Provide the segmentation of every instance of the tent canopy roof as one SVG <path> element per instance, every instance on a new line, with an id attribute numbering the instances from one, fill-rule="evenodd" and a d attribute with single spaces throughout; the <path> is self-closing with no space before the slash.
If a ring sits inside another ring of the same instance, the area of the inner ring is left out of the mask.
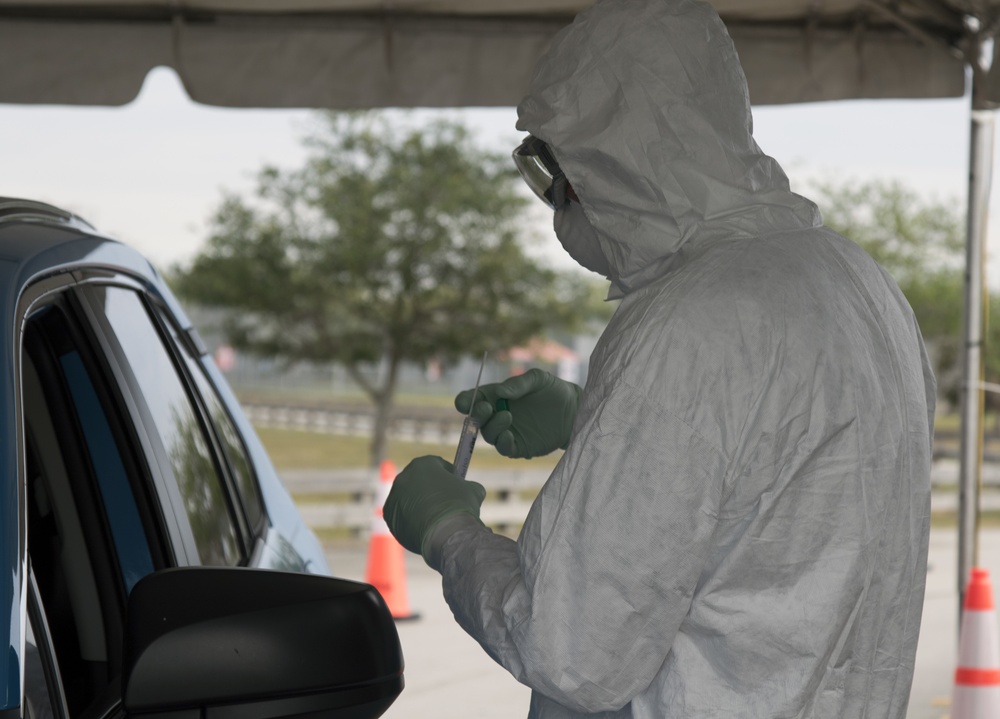
<path id="1" fill-rule="evenodd" d="M 0 102 L 118 105 L 134 100 L 148 71 L 156 66 L 172 66 L 195 102 L 234 107 L 284 107 L 487 106 L 516 104 L 525 92 L 534 65 L 555 32 L 591 2 L 587 0 L 172 0 L 0 0 Z M 752 102 L 762 104 L 857 98 L 960 96 L 965 90 L 965 72 L 961 52 L 968 36 L 966 2 L 944 0 L 712 0 L 734 38 L 749 80 Z M 1000 0 L 985 0 L 976 13 L 989 33 Z"/>

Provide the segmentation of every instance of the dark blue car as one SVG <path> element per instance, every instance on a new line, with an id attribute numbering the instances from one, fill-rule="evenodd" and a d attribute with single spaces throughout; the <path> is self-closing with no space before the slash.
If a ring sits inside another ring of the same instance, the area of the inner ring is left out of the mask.
<path id="1" fill-rule="evenodd" d="M 135 251 L 102 235 L 73 215 L 40 203 L 0 199 L 0 355 L 2 362 L 0 437 L 4 466 L 0 481 L 0 600 L 9 620 L 0 620 L 0 717 L 225 719 L 229 717 L 378 717 L 402 690 L 402 662 L 396 630 L 381 597 L 368 585 L 330 578 L 322 547 L 301 519 L 253 431 L 198 336 L 158 273 Z"/>

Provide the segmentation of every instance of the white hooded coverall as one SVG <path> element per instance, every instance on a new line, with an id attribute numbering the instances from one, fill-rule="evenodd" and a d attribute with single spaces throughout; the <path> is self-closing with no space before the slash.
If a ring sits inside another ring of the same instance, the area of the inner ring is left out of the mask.
<path id="1" fill-rule="evenodd" d="M 790 191 L 784 171 L 754 143 L 745 79 L 731 40 L 713 8 L 700 0 L 601 0 L 556 37 L 519 109 L 518 128 L 547 141 L 580 199 L 594 236 L 560 237 L 571 254 L 604 255 L 614 295 L 624 298 L 594 352 L 570 445 L 532 507 L 517 543 L 468 521 L 444 543 L 440 560 L 445 596 L 461 626 L 532 692 L 531 718 L 600 717 L 902 718 L 907 707 L 924 592 L 930 504 L 929 472 L 935 384 L 913 314 L 893 280 L 856 245 L 823 226 L 815 205 Z"/>

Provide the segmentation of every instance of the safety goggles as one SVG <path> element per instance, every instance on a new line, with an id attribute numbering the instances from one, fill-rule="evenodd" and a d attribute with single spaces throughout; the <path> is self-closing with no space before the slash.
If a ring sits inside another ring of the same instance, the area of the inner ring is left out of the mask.
<path id="1" fill-rule="evenodd" d="M 566 203 L 566 178 L 545 142 L 529 134 L 522 143 L 513 151 L 512 156 L 516 167 L 529 188 L 548 206 L 554 211 Z"/>

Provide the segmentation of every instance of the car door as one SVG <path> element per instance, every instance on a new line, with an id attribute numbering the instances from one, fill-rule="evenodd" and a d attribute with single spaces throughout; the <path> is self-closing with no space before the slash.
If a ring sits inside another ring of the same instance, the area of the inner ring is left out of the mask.
<path id="1" fill-rule="evenodd" d="M 27 480 L 29 581 L 25 663 L 25 707 L 30 716 L 98 717 L 119 715 L 123 621 L 128 594 L 138 580 L 157 569 L 194 564 L 247 565 L 266 518 L 244 446 L 206 377 L 198 379 L 196 353 L 185 347 L 184 337 L 167 312 L 136 278 L 82 271 L 75 283 L 28 291 L 23 328 L 20 372 L 25 476 Z"/>

